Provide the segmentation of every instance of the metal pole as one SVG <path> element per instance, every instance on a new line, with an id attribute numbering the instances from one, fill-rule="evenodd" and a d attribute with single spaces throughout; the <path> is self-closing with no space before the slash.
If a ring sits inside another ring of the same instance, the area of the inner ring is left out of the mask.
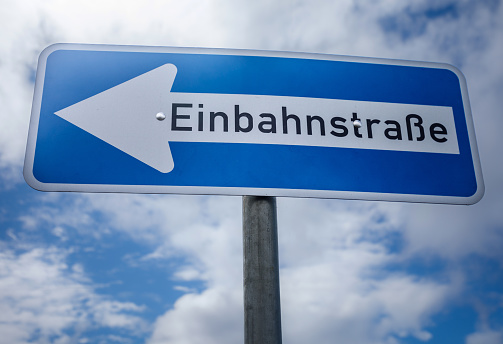
<path id="1" fill-rule="evenodd" d="M 243 196 L 243 236 L 244 270 L 244 304 L 245 344 L 282 344 L 281 325 L 280 291 L 279 283 L 278 242 L 276 206 L 275 197 Z"/>

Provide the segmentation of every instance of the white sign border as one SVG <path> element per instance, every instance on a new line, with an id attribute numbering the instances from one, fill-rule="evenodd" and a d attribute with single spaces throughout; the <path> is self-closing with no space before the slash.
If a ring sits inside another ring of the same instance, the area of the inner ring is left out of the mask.
<path id="1" fill-rule="evenodd" d="M 50 191 L 116 193 L 168 194 L 223 195 L 229 195 L 240 196 L 244 195 L 342 199 L 449 204 L 475 204 L 482 198 L 485 190 L 468 93 L 465 77 L 457 68 L 449 64 L 403 60 L 309 53 L 254 50 L 176 47 L 111 45 L 90 44 L 58 43 L 49 46 L 40 53 L 37 71 L 23 174 L 27 183 L 36 190 Z M 37 180 L 33 174 L 34 159 L 47 60 L 50 54 L 59 50 L 103 51 L 120 52 L 169 53 L 186 54 L 203 54 L 291 58 L 375 64 L 432 68 L 450 70 L 457 76 L 460 82 L 465 119 L 468 133 L 477 186 L 477 190 L 473 195 L 466 197 L 387 193 L 296 189 L 221 187 L 178 186 L 154 185 L 128 185 L 44 183 Z"/>

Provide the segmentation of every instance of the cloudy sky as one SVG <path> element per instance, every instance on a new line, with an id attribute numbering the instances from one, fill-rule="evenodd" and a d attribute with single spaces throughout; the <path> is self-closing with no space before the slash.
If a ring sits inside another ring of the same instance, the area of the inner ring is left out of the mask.
<path id="1" fill-rule="evenodd" d="M 241 196 L 152 195 L 45 193 L 33 190 L 23 181 L 22 172 L 38 56 L 46 46 L 58 42 L 252 49 L 334 54 L 449 63 L 460 69 L 466 77 L 486 188 L 484 199 L 472 206 L 414 204 L 365 201 L 278 198 L 278 212 L 283 339 L 285 343 L 338 343 L 385 344 L 442 343 L 493 344 L 503 343 L 503 185 L 501 156 L 503 119 L 503 6 L 499 0 L 380 0 L 376 1 L 278 0 L 123 1 L 0 0 L 0 343 L 129 343 L 226 344 L 243 342 Z"/>

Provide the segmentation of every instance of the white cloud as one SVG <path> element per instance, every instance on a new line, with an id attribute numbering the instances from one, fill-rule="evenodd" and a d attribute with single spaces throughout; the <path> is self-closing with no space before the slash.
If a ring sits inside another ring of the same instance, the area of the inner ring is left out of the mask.
<path id="1" fill-rule="evenodd" d="M 282 281 L 282 299 L 284 334 L 286 341 L 290 343 L 302 343 L 308 341 L 323 343 L 332 343 L 334 337 L 343 342 L 364 343 L 384 343 L 393 338 L 411 336 L 421 339 L 428 336 L 422 328 L 429 324 L 429 317 L 444 306 L 452 289 L 452 285 L 442 285 L 434 282 L 417 280 L 406 276 L 388 276 L 380 282 L 358 278 L 358 271 L 351 273 L 339 267 L 316 266 L 297 271 L 294 279 L 287 271 Z"/>
<path id="2" fill-rule="evenodd" d="M 458 277 L 454 275 L 442 282 L 419 278 L 402 273 L 387 271 L 386 266 L 401 259 L 393 249 L 393 243 L 389 241 L 399 230 L 401 223 L 401 206 L 397 204 L 346 202 L 303 200 L 282 200 L 279 207 L 279 219 L 282 263 L 281 280 L 284 337 L 287 342 L 296 343 L 311 341 L 322 343 L 331 343 L 335 337 L 341 342 L 364 343 L 384 343 L 399 337 L 412 336 L 422 339 L 432 336 L 422 329 L 429 324 L 430 316 L 449 303 L 450 298 L 461 292 Z"/>
<path id="3" fill-rule="evenodd" d="M 2 343 L 25 343 L 32 342 L 45 343 L 50 341 L 61 342 L 75 342 L 75 338 L 69 340 L 67 331 L 74 332 L 77 338 L 88 329 L 107 327 L 126 330 L 135 333 L 140 333 L 146 330 L 146 325 L 137 314 L 142 312 L 143 307 L 127 302 L 119 302 L 96 293 L 92 285 L 80 268 L 72 269 L 66 265 L 66 252 L 56 248 L 39 248 L 23 250 L 4 249 L 0 255 L 0 329 Z"/>
<path id="4" fill-rule="evenodd" d="M 39 29 L 36 25 L 39 21 L 35 12 L 31 6 L 24 6 L 20 2 L 12 1 L 2 2 L 2 10 L 0 14 L 0 30 L 5 33 L 0 37 L 0 73 L 2 77 L 0 84 L 0 120 L 2 124 L 0 128 L 0 167 L 5 185 L 0 186 L 1 188 L 8 187 L 11 182 L 19 182 L 23 179 L 16 168 L 22 164 L 30 113 L 32 93 L 32 89 L 29 78 L 31 73 L 35 67 L 38 52 L 36 48 L 44 42 L 39 42 Z"/>
<path id="5" fill-rule="evenodd" d="M 158 318 L 154 326 L 154 331 L 147 344 L 175 344 L 210 344 L 237 343 L 243 341 L 243 329 L 242 290 L 238 288 L 227 289 L 217 288 L 210 288 L 199 294 L 187 294 L 178 299 L 173 309 Z"/>
<path id="6" fill-rule="evenodd" d="M 105 220 L 101 225 L 128 235 L 151 246 L 155 251 L 151 254 L 146 256 L 142 260 L 157 259 L 164 259 L 172 257 L 182 257 L 187 260 L 187 265 L 181 264 L 176 270 L 174 277 L 184 280 L 190 280 L 199 279 L 209 283 L 216 281 L 222 284 L 232 284 L 242 276 L 240 263 L 242 259 L 241 236 L 241 197 L 160 196 L 128 195 L 95 195 L 86 197 L 87 204 L 86 208 L 93 212 L 102 212 Z"/>
<path id="7" fill-rule="evenodd" d="M 175 290 L 180 291 L 184 293 L 190 293 L 194 294 L 198 291 L 193 288 L 189 288 L 184 286 L 176 286 L 172 288 Z"/>
<path id="8" fill-rule="evenodd" d="M 503 332 L 492 331 L 490 330 L 486 330 L 484 331 L 476 332 L 472 334 L 469 335 L 466 339 L 466 344 L 500 344 L 503 340 Z"/>

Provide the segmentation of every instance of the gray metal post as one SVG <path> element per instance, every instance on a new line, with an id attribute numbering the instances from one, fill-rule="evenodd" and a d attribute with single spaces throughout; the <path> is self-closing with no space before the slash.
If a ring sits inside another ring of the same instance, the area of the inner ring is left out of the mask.
<path id="1" fill-rule="evenodd" d="M 245 332 L 245 344 L 282 344 L 281 323 L 280 293 L 279 284 L 278 241 L 276 206 L 276 201 L 274 197 L 243 196 L 243 240 L 244 262 L 244 310 Z"/>

